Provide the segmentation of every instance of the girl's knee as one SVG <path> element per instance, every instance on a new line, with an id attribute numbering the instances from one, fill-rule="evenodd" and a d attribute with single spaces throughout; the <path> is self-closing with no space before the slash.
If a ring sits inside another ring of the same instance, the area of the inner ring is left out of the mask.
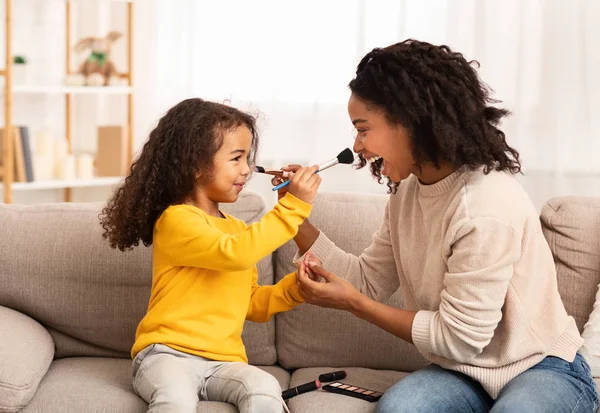
<path id="1" fill-rule="evenodd" d="M 283 402 L 280 393 L 277 398 L 272 395 L 249 395 L 247 399 L 247 407 L 248 405 L 247 413 L 279 413 L 283 412 Z"/>
<path id="2" fill-rule="evenodd" d="M 149 412 L 170 412 L 195 413 L 197 408 L 198 400 L 199 402 L 198 395 L 191 392 L 186 392 L 175 389 L 161 389 L 157 389 L 153 395 L 149 405 Z"/>
<path id="3" fill-rule="evenodd" d="M 275 396 L 280 398 L 282 390 L 276 378 L 272 375 L 264 371 L 257 368 L 255 368 L 250 371 L 245 373 L 243 379 L 246 390 L 248 394 L 259 395 L 266 395 Z"/>
<path id="4" fill-rule="evenodd" d="M 283 401 L 281 397 L 282 390 L 277 380 L 272 375 L 261 370 L 256 371 L 246 377 L 246 390 L 245 403 L 248 407 L 248 413 L 278 413 L 283 412 Z"/>

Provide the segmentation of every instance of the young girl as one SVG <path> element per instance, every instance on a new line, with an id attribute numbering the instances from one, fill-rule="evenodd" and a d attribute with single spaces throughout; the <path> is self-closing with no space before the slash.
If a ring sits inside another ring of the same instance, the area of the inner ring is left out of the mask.
<path id="1" fill-rule="evenodd" d="M 309 303 L 346 310 L 413 344 L 432 363 L 397 383 L 378 402 L 376 413 L 461 412 L 593 413 L 598 406 L 598 394 L 588 365 L 578 351 L 583 342 L 573 318 L 568 315 L 559 296 L 554 261 L 541 229 L 538 213 L 514 176 L 521 169 L 518 152 L 508 145 L 498 124 L 508 111 L 492 106 L 488 91 L 469 62 L 448 47 L 410 40 L 368 53 L 358 65 L 355 78 L 350 82 L 349 116 L 358 133 L 353 148 L 378 180 L 386 175 L 391 193 L 382 224 L 371 245 L 358 257 L 344 253 L 307 221 L 302 225 L 296 238 L 301 254 L 310 249 L 299 271 L 300 293 Z M 400 287 L 405 306 L 402 310 L 383 304 Z M 325 278 L 327 283 L 313 282 L 314 275 Z M 326 268 L 309 264 L 320 259 Z"/>
<path id="2" fill-rule="evenodd" d="M 254 118 L 234 108 L 200 99 L 187 99 L 169 110 L 152 132 L 130 174 L 101 214 L 101 222 L 111 246 L 124 251 L 142 243 L 147 246 L 153 244 L 153 281 L 147 313 L 138 326 L 132 352 L 134 389 L 149 405 L 149 412 L 195 412 L 199 400 L 222 401 L 236 405 L 241 413 L 261 413 L 282 412 L 284 408 L 279 384 L 273 376 L 248 364 L 241 336 L 245 319 L 266 323 L 273 314 L 291 309 L 303 301 L 298 292 L 295 273 L 289 274 L 274 286 L 259 286 L 256 263 L 296 235 L 299 225 L 309 216 L 311 205 L 321 181 L 316 167 L 302 168 L 292 177 L 288 194 L 279 200 L 278 204 L 258 222 L 249 226 L 219 209 L 219 202 L 236 202 L 250 174 L 258 143 L 258 137 Z"/>

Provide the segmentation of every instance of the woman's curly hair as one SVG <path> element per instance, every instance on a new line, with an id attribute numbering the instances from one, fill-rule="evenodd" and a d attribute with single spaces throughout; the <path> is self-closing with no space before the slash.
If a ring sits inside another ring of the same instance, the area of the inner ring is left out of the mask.
<path id="1" fill-rule="evenodd" d="M 252 133 L 251 151 L 249 155 L 249 163 L 254 164 L 258 143 L 258 136 L 255 117 L 229 106 L 192 97 L 183 101 L 173 107 L 161 118 L 145 144 L 139 157 L 131 166 L 131 170 L 122 185 L 108 202 L 99 217 L 104 230 L 103 237 L 109 240 L 110 246 L 124 251 L 139 245 L 140 241 L 146 246 L 152 245 L 154 224 L 168 206 L 183 202 L 192 195 L 198 183 L 211 181 L 214 164 L 214 156 L 222 144 L 224 133 L 245 125 Z"/>
<path id="2" fill-rule="evenodd" d="M 363 57 L 357 67 L 356 76 L 349 84 L 351 92 L 382 111 L 393 124 L 400 124 L 408 130 L 411 137 L 413 156 L 418 167 L 427 162 L 439 167 L 442 162 L 449 162 L 457 167 L 464 166 L 474 169 L 483 166 L 486 174 L 493 170 L 520 173 L 521 167 L 518 152 L 507 144 L 504 133 L 497 127 L 500 121 L 509 111 L 489 105 L 500 102 L 491 98 L 488 86 L 479 80 L 477 73 L 472 64 L 479 65 L 476 61 L 468 62 L 461 53 L 453 52 L 447 45 L 437 46 L 424 42 L 409 39 L 385 48 L 376 48 Z M 371 172 L 381 184 L 383 159 L 371 163 Z M 389 193 L 395 192 L 399 184 L 388 180 Z M 358 168 L 364 167 L 368 162 L 360 155 Z"/>

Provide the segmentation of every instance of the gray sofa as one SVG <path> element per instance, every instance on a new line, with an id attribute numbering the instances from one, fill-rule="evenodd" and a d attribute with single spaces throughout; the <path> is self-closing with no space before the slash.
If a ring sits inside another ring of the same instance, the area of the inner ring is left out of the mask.
<path id="1" fill-rule="evenodd" d="M 129 354 L 137 324 L 145 311 L 151 284 L 151 248 L 140 247 L 125 253 L 110 249 L 102 238 L 97 216 L 102 204 L 49 204 L 28 206 L 0 205 L 0 412 L 144 412 L 148 406 L 132 391 Z M 395 382 L 426 363 L 414 347 L 344 312 L 303 305 L 264 324 L 247 322 L 243 336 L 250 362 L 274 374 L 283 389 L 316 379 L 322 373 L 343 368 L 348 372 L 346 382 L 384 392 Z M 560 198 L 548 201 L 540 215 L 544 231 L 557 263 L 560 291 L 567 309 L 582 329 L 591 311 L 600 277 L 600 199 Z M 323 193 L 317 198 L 311 220 L 347 252 L 359 253 L 369 244 L 372 234 L 379 226 L 387 197 L 375 195 Z M 288 404 L 292 412 L 364 413 L 373 411 L 375 404 L 344 396 L 331 394 L 318 390 L 290 399 Z M 261 283 L 271 283 L 294 269 L 292 262 L 295 246 L 290 242 L 259 263 Z M 226 211 L 248 222 L 257 221 L 265 212 L 265 204 L 258 195 L 247 191 L 236 204 L 223 206 Z M 213 402 L 200 402 L 197 412 L 238 412 L 232 405 Z M 397 292 L 388 303 L 401 307 L 402 298 Z"/>

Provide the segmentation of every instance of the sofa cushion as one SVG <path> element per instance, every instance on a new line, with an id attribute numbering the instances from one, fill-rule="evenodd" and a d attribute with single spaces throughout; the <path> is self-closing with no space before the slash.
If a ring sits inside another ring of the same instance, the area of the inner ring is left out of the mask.
<path id="1" fill-rule="evenodd" d="M 21 410 L 31 399 L 34 395 L 40 382 L 48 370 L 54 356 L 54 344 L 50 335 L 44 327 L 30 317 L 11 309 L 0 306 L 0 412 L 16 412 Z"/>
<path id="2" fill-rule="evenodd" d="M 145 313 L 150 293 L 151 277 L 152 249 L 141 246 L 127 252 L 111 249 L 103 238 L 98 216 L 103 204 L 60 203 L 62 204 L 0 205 L 0 304 L 28 315 L 45 325 L 55 338 L 57 346 L 56 357 L 83 356 L 114 356 L 129 357 L 138 323 Z M 259 324 L 247 322 L 243 336 L 251 364 L 274 364 L 276 359 L 274 341 L 274 323 Z M 264 201 L 259 195 L 246 191 L 235 205 L 222 208 L 246 222 L 256 220 L 264 213 Z M 260 282 L 271 284 L 273 280 L 271 257 L 266 257 L 260 264 Z"/>
<path id="3" fill-rule="evenodd" d="M 146 412 L 147 404 L 133 392 L 130 360 L 98 357 L 90 358 L 82 358 L 76 357 L 55 360 L 41 383 L 37 392 L 29 404 L 23 409 L 23 413 L 84 412 Z"/>
<path id="4" fill-rule="evenodd" d="M 544 205 L 541 214 L 542 228 L 555 260 L 557 271 L 558 288 L 563 302 L 568 313 L 573 316 L 581 332 L 592 310 L 598 285 L 600 281 L 600 198 L 572 197 L 558 197 L 550 200 Z"/>
<path id="5" fill-rule="evenodd" d="M 424 365 L 425 361 L 414 346 L 346 312 L 304 304 L 288 312 L 276 315 L 277 350 L 279 363 L 286 368 L 311 367 L 317 365 L 342 366 L 354 366 L 405 371 L 412 371 Z M 368 194 L 320 193 L 315 200 L 310 219 L 313 224 L 322 231 L 343 250 L 355 254 L 360 254 L 370 243 L 373 235 L 378 229 L 382 221 L 387 196 Z M 275 264 L 277 280 L 296 269 L 292 261 L 297 249 L 293 241 L 277 250 Z M 399 290 L 385 303 L 397 307 L 402 307 L 402 301 Z"/>
<path id="6" fill-rule="evenodd" d="M 126 359 L 77 357 L 57 360 L 52 364 L 48 372 L 40 384 L 39 388 L 33 399 L 21 412 L 26 413 L 83 412 L 95 413 L 114 412 L 141 413 L 147 411 L 147 404 L 135 394 L 132 386 L 131 369 L 131 361 Z M 216 413 L 238 413 L 237 409 L 227 403 L 209 402 L 202 402 L 198 404 L 197 412 Z M 272 374 L 278 379 L 283 389 L 289 385 L 289 374 L 283 369 L 273 366 L 269 366 L 262 369 Z"/>
<path id="7" fill-rule="evenodd" d="M 366 401 L 348 396 L 329 393 L 322 390 L 317 390 L 288 399 L 288 405 L 292 413 L 311 413 L 316 412 L 339 413 L 373 413 L 376 403 Z M 384 392 L 409 373 L 402 372 L 349 367 L 344 369 L 347 373 L 347 378 L 338 381 L 377 391 Z M 314 380 L 321 374 L 340 369 L 323 367 L 324 368 L 308 368 L 296 370 L 292 375 L 290 385 L 292 387 Z"/>
<path id="8" fill-rule="evenodd" d="M 600 284 L 596 293 L 595 300 L 592 311 L 587 322 L 585 323 L 582 335 L 584 343 L 579 351 L 584 357 L 588 363 L 593 377 L 597 378 L 600 377 Z"/>
<path id="9" fill-rule="evenodd" d="M 138 321 L 143 316 L 149 296 L 151 279 L 151 248 L 140 247 L 126 253 L 111 249 L 102 237 L 98 217 L 102 204 L 89 204 L 65 203 L 64 204 L 0 205 L 0 265 L 4 270 L 0 275 L 0 304 L 16 309 L 31 316 L 46 326 L 76 340 L 89 343 L 99 348 L 115 350 L 125 357 L 129 353 Z M 64 351 L 57 339 L 57 357 L 73 356 L 78 355 Z"/>

